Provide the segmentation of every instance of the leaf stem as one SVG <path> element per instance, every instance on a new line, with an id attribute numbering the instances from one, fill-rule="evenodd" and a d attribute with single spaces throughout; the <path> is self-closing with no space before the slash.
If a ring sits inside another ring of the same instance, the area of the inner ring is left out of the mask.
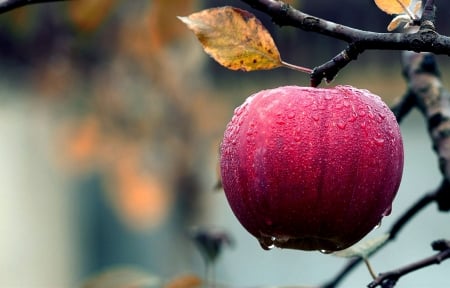
<path id="1" fill-rule="evenodd" d="M 370 263 L 368 258 L 367 257 L 363 257 L 363 260 L 371 276 L 374 280 L 378 277 L 377 276 L 371 264 Z"/>
<path id="2" fill-rule="evenodd" d="M 280 62 L 282 66 L 293 70 L 298 71 L 305 73 L 310 74 L 313 72 L 313 69 L 308 68 L 295 65 L 285 62 L 281 60 Z"/>

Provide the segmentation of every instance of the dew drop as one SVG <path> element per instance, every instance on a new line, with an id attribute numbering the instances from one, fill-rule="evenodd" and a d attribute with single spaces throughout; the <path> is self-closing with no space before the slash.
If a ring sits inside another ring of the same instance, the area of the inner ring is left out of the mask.
<path id="1" fill-rule="evenodd" d="M 377 229 L 381 227 L 382 223 L 381 219 L 377 224 L 378 225 L 375 225 L 373 229 Z"/>
<path id="2" fill-rule="evenodd" d="M 289 119 L 293 119 L 295 117 L 295 113 L 293 112 L 289 112 L 287 116 Z"/>
<path id="3" fill-rule="evenodd" d="M 346 123 L 344 122 L 338 122 L 337 125 L 337 127 L 341 129 L 345 129 L 346 125 Z"/>
<path id="4" fill-rule="evenodd" d="M 354 121 L 358 118 L 357 117 L 356 113 L 354 113 L 349 117 L 348 121 L 351 122 L 356 122 Z"/>
<path id="5" fill-rule="evenodd" d="M 313 120 L 318 121 L 319 120 L 319 116 L 315 114 L 314 114 L 311 116 Z"/>
<path id="6" fill-rule="evenodd" d="M 366 128 L 366 122 L 363 122 L 360 124 L 361 128 Z"/>
<path id="7" fill-rule="evenodd" d="M 241 106 L 237 107 L 234 111 L 234 115 L 239 116 L 243 113 L 244 109 L 244 106 Z"/>
<path id="8" fill-rule="evenodd" d="M 270 250 L 274 248 L 275 247 L 274 242 L 276 240 L 275 237 L 262 236 L 262 237 L 258 239 L 259 242 L 261 246 L 264 250 Z"/>
<path id="9" fill-rule="evenodd" d="M 375 137 L 373 138 L 376 144 L 378 145 L 382 145 L 385 141 L 383 138 L 379 137 Z"/>
<path id="10" fill-rule="evenodd" d="M 301 103 L 302 105 L 306 107 L 311 105 L 312 103 L 313 102 L 311 97 L 305 97 Z"/>
<path id="11" fill-rule="evenodd" d="M 301 137 L 299 136 L 295 136 L 294 139 L 294 141 L 299 142 L 301 141 Z"/>
<path id="12" fill-rule="evenodd" d="M 345 107 L 349 107 L 350 106 L 350 102 L 349 101 L 344 99 L 343 104 Z"/>
<path id="13" fill-rule="evenodd" d="M 280 125 L 284 125 L 285 123 L 286 122 L 282 119 L 279 119 L 275 122 Z"/>
<path id="14" fill-rule="evenodd" d="M 384 211 L 382 215 L 385 216 L 389 216 L 390 215 L 392 210 L 392 206 L 389 207 Z"/>
<path id="15" fill-rule="evenodd" d="M 326 93 L 328 94 L 325 94 L 324 98 L 327 100 L 331 100 L 333 97 L 334 96 L 330 93 Z"/>
<path id="16" fill-rule="evenodd" d="M 320 249 L 322 250 L 319 250 L 320 253 L 325 254 L 330 254 L 334 252 L 330 250 Z"/>

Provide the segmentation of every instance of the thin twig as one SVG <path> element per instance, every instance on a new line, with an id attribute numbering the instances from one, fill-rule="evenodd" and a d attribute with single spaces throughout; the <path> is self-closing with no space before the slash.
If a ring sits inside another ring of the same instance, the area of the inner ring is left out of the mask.
<path id="1" fill-rule="evenodd" d="M 281 26 L 291 26 L 299 28 L 306 31 L 314 32 L 340 40 L 344 41 L 348 43 L 348 47 L 330 61 L 322 65 L 317 66 L 311 75 L 311 86 L 318 86 L 323 79 L 330 81 L 336 76 L 337 72 L 347 65 L 351 61 L 356 59 L 360 53 L 370 49 L 385 50 L 403 50 L 429 52 L 436 54 L 450 55 L 450 37 L 441 35 L 434 30 L 435 14 L 434 1 L 428 0 L 425 6 L 423 15 L 420 23 L 421 29 L 414 33 L 379 33 L 361 30 L 329 21 L 306 14 L 281 1 L 273 0 L 242 0 L 242 1 L 259 10 L 269 15 L 275 23 Z"/>
<path id="2" fill-rule="evenodd" d="M 398 280 L 403 276 L 415 271 L 432 265 L 439 264 L 443 261 L 450 258 L 450 241 L 445 240 L 441 240 L 438 244 L 445 244 L 446 248 L 440 247 L 439 252 L 432 256 L 422 259 L 418 261 L 397 269 L 388 272 L 382 273 L 372 282 L 367 286 L 370 288 L 374 288 L 378 286 L 385 288 L 390 287 L 394 287 Z"/>
<path id="3" fill-rule="evenodd" d="M 26 5 L 44 3 L 50 2 L 54 2 L 71 1 L 69 0 L 2 0 L 4 1 L 0 1 L 0 13 L 4 13 L 12 10 Z"/>
<path id="4" fill-rule="evenodd" d="M 422 197 L 416 202 L 397 219 L 391 227 L 389 231 L 389 239 L 381 245 L 375 250 L 371 252 L 369 256 L 371 256 L 377 252 L 382 248 L 395 239 L 401 229 L 405 227 L 413 218 L 427 206 L 435 201 L 436 197 L 440 190 L 440 188 L 435 191 L 427 194 Z M 332 288 L 337 287 L 348 274 L 352 271 L 360 264 L 361 264 L 363 259 L 361 257 L 357 257 L 349 260 L 340 272 L 333 278 L 321 286 L 323 288 Z"/>

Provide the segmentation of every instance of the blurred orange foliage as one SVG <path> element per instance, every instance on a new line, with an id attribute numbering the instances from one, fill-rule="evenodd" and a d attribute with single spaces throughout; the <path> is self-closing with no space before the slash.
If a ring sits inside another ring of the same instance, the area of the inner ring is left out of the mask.
<path id="1" fill-rule="evenodd" d="M 69 1 L 69 17 L 73 22 L 77 28 L 81 30 L 86 32 L 90 32 L 98 28 L 101 23 L 106 19 L 114 8 L 117 3 L 117 0 L 92 0 L 88 1 Z"/>
<path id="2" fill-rule="evenodd" d="M 96 1 L 70 1 L 67 7 L 70 18 L 82 32 L 95 32 L 96 38 L 105 40 L 95 43 L 111 58 L 104 64 L 91 67 L 90 74 L 84 75 L 77 63 L 70 60 L 70 53 L 61 61 L 57 58 L 59 65 L 43 64 L 44 74 L 36 73 L 36 88 L 47 95 L 65 95 L 67 104 L 82 103 L 82 112 L 67 118 L 63 128 L 65 155 L 65 163 L 77 171 L 99 170 L 104 177 L 107 198 L 119 216 L 128 227 L 139 230 L 151 229 L 164 222 L 176 200 L 179 182 L 189 175 L 198 175 L 198 171 L 209 157 L 204 155 L 204 147 L 216 158 L 216 150 L 210 152 L 211 142 L 217 143 L 217 136 L 221 135 L 224 123 L 228 115 L 222 100 L 211 98 L 212 93 L 205 84 L 201 63 L 205 58 L 197 43 L 192 40 L 190 33 L 176 17 L 193 11 L 197 2 L 193 0 L 157 0 L 145 2 L 100 0 Z M 110 21 L 114 31 L 108 31 L 109 25 L 102 27 L 101 32 L 96 32 L 111 12 L 120 16 Z M 83 93 L 75 96 L 66 89 L 74 89 L 74 82 L 84 86 Z M 103 38 L 102 34 L 114 35 L 113 39 Z M 199 193 L 187 190 L 181 193 Z M 195 58 L 196 52 L 203 57 Z"/>

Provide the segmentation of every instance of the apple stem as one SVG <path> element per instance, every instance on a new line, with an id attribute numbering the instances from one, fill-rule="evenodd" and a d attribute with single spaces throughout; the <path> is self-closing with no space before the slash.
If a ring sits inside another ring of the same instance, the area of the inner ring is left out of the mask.
<path id="1" fill-rule="evenodd" d="M 371 276 L 374 280 L 378 277 L 377 276 L 374 270 L 367 257 L 363 257 L 363 260 Z"/>
<path id="2" fill-rule="evenodd" d="M 312 74 L 313 70 L 313 69 L 308 68 L 291 64 L 283 61 L 281 59 L 281 64 L 282 66 L 293 70 L 298 71 L 309 74 Z"/>

